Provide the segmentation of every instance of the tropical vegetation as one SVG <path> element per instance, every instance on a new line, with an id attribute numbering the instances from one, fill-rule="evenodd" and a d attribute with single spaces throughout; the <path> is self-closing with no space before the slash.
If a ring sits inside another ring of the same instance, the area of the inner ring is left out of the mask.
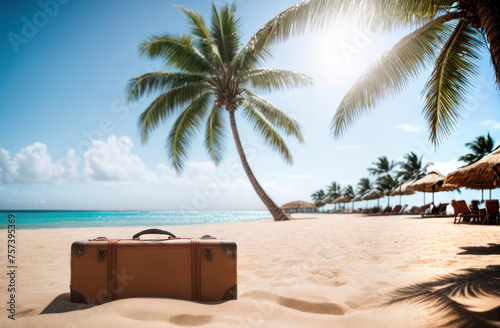
<path id="1" fill-rule="evenodd" d="M 397 176 L 402 182 L 415 181 L 424 177 L 427 173 L 428 167 L 434 164 L 430 162 L 423 166 L 423 155 L 419 157 L 415 152 L 411 152 L 404 155 L 405 161 L 399 164 L 401 170 L 397 172 Z"/>
<path id="2" fill-rule="evenodd" d="M 360 198 L 374 189 L 378 191 L 384 196 L 388 196 L 388 207 L 390 204 L 390 195 L 397 187 L 406 182 L 415 181 L 426 175 L 429 167 L 432 163 L 423 164 L 423 155 L 419 156 L 413 151 L 403 156 L 405 160 L 400 162 L 389 160 L 387 156 L 378 157 L 367 170 L 369 174 L 375 178 L 373 182 L 367 177 L 360 178 L 355 189 L 352 185 L 348 185 L 342 188 L 338 182 L 333 181 L 326 187 L 327 193 L 321 188 L 310 196 L 318 208 L 330 203 L 343 196 L 347 200 L 352 200 L 359 197 Z"/>
<path id="3" fill-rule="evenodd" d="M 262 43 L 263 34 L 256 34 L 243 46 L 241 38 L 240 20 L 236 15 L 236 5 L 226 5 L 219 9 L 213 6 L 209 23 L 205 21 L 199 13 L 187 8 L 178 6 L 188 19 L 191 34 L 178 35 L 170 33 L 154 35 L 139 45 L 139 53 L 153 59 L 163 60 L 170 71 L 147 73 L 130 80 L 127 91 L 129 101 L 135 101 L 144 96 L 159 93 L 158 97 L 148 106 L 140 116 L 138 124 L 143 143 L 147 143 L 151 132 L 167 121 L 176 118 L 166 140 L 166 152 L 176 172 L 181 173 L 188 155 L 190 144 L 204 126 L 204 143 L 208 155 L 214 163 L 220 164 L 226 147 L 228 121 L 244 170 L 256 192 L 276 220 L 287 220 L 286 216 L 266 193 L 255 177 L 247 161 L 238 131 L 236 113 L 248 122 L 271 149 L 279 154 L 289 164 L 293 163 L 292 156 L 281 134 L 303 141 L 300 125 L 282 110 L 259 96 L 257 92 L 268 92 L 306 86 L 311 83 L 311 78 L 307 75 L 283 69 L 261 67 L 270 55 L 269 46 Z"/>
<path id="4" fill-rule="evenodd" d="M 498 1 L 486 0 L 421 0 L 375 0 L 371 1 L 351 0 L 306 0 L 298 3 L 279 14 L 269 22 L 256 34 L 254 41 L 257 47 L 265 47 L 270 43 L 282 41 L 297 34 L 327 26 L 336 26 L 348 24 L 352 27 L 356 26 L 374 31 L 394 31 L 410 27 L 413 31 L 383 53 L 355 83 L 345 96 L 337 109 L 332 122 L 332 132 L 335 137 L 341 137 L 357 119 L 375 107 L 382 101 L 398 94 L 423 73 L 432 70 L 423 91 L 425 102 L 422 113 L 427 122 L 430 140 L 436 145 L 444 138 L 451 134 L 461 117 L 461 113 L 468 97 L 472 95 L 475 79 L 479 72 L 480 52 L 486 49 L 490 54 L 498 85 L 500 86 L 500 15 L 500 5 Z"/>
<path id="5" fill-rule="evenodd" d="M 476 162 L 493 151 L 495 142 L 492 138 L 489 133 L 485 136 L 480 136 L 476 137 L 476 139 L 471 142 L 466 143 L 465 146 L 471 150 L 471 153 L 459 157 L 459 161 L 463 161 L 468 165 L 472 164 Z"/>

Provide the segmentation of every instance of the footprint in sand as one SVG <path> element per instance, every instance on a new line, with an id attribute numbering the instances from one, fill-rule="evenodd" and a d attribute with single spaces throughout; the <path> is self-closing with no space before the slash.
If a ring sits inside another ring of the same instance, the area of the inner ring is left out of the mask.
<path id="1" fill-rule="evenodd" d="M 199 326 L 207 324 L 211 322 L 214 316 L 210 315 L 197 315 L 183 314 L 181 315 L 172 316 L 170 320 L 171 323 L 180 326 Z"/>
<path id="2" fill-rule="evenodd" d="M 280 296 L 268 292 L 262 291 L 251 291 L 240 296 L 243 297 L 248 297 L 255 298 L 261 300 L 267 300 L 272 301 L 282 306 L 298 311 L 309 313 L 321 314 L 338 315 L 344 315 L 345 311 L 343 307 L 335 303 L 325 302 L 311 302 L 299 299 Z"/>
<path id="3" fill-rule="evenodd" d="M 306 276 L 306 280 L 312 283 L 323 286 L 332 287 L 338 287 L 347 284 L 346 280 L 340 277 L 342 272 L 341 270 L 333 270 L 325 268 L 321 269 L 313 269 L 309 270 L 310 275 Z"/>
<path id="4" fill-rule="evenodd" d="M 32 308 L 28 308 L 23 310 L 22 310 L 17 313 L 18 316 L 23 316 L 28 314 L 34 311 L 34 309 Z"/>

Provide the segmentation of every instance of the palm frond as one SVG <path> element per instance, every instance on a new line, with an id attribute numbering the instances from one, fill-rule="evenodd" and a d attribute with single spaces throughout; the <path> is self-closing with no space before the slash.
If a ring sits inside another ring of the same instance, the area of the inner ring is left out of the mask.
<path id="1" fill-rule="evenodd" d="M 166 144 L 166 149 L 173 166 L 178 173 L 182 172 L 184 164 L 184 161 L 187 157 L 188 149 L 190 144 L 201 124 L 209 108 L 209 104 L 211 99 L 211 94 L 207 91 L 191 103 L 179 116 L 173 125 L 168 137 Z"/>
<path id="2" fill-rule="evenodd" d="M 162 35 L 154 35 L 139 45 L 139 51 L 140 55 L 147 55 L 150 59 L 159 58 L 163 59 L 168 67 L 170 67 L 192 73 L 209 73 L 214 71 L 213 67 L 207 59 L 205 58 L 194 48 L 189 35 L 180 36 L 169 34 L 164 34 Z"/>
<path id="3" fill-rule="evenodd" d="M 361 28 L 384 31 L 393 30 L 403 27 L 416 27 L 426 23 L 435 18 L 437 14 L 453 5 L 454 0 L 431 0 L 425 1 L 403 0 L 379 0 L 365 1 L 339 0 L 334 1 L 326 0 L 309 0 L 300 2 L 282 12 L 270 21 L 253 36 L 249 45 L 258 49 L 262 49 L 273 43 L 284 41 L 296 35 L 330 26 L 338 27 L 347 24 Z"/>
<path id="4" fill-rule="evenodd" d="M 205 145 L 207 149 L 209 155 L 213 162 L 217 165 L 222 161 L 223 154 L 226 148 L 226 144 L 227 136 L 226 132 L 227 126 L 226 122 L 224 119 L 225 110 L 219 106 L 214 106 L 209 116 L 207 121 L 205 141 Z"/>
<path id="5" fill-rule="evenodd" d="M 265 92 L 271 92 L 275 90 L 283 90 L 312 85 L 312 78 L 305 74 L 291 71 L 279 68 L 278 69 L 262 68 L 259 69 L 255 69 L 245 72 L 242 76 L 242 83 L 248 84 L 252 87 Z"/>
<path id="6" fill-rule="evenodd" d="M 270 146 L 272 150 L 280 154 L 282 158 L 285 162 L 289 164 L 293 164 L 293 159 L 291 153 L 288 148 L 286 144 L 270 122 L 266 118 L 258 109 L 251 106 L 248 104 L 243 107 L 243 114 L 245 117 L 253 127 L 256 133 L 260 135 L 266 143 Z"/>
<path id="7" fill-rule="evenodd" d="M 431 309 L 442 317 L 446 321 L 442 326 L 449 326 L 466 328 L 483 327 L 498 327 L 498 308 L 483 312 L 478 312 L 470 310 L 466 304 L 461 304 L 450 297 L 457 297 L 466 298 L 483 296 L 498 297 L 500 294 L 500 266 L 496 265 L 492 265 L 485 268 L 473 268 L 461 270 L 461 273 L 455 273 L 444 276 L 431 281 L 415 284 L 398 289 L 392 293 L 391 298 L 387 303 L 389 305 L 404 302 L 410 302 L 424 305 Z"/>
<path id="8" fill-rule="evenodd" d="M 196 45 L 205 58 L 210 59 L 217 66 L 223 62 L 218 49 L 214 42 L 209 29 L 204 20 L 199 12 L 195 13 L 192 9 L 186 8 L 180 5 L 174 5 L 183 11 L 189 19 L 191 27 L 191 33 L 197 38 Z"/>
<path id="9" fill-rule="evenodd" d="M 268 101 L 257 96 L 250 91 L 245 89 L 245 91 L 248 95 L 245 99 L 243 106 L 250 106 L 257 109 L 271 124 L 279 129 L 283 132 L 288 136 L 292 136 L 296 137 L 301 144 L 303 140 L 300 124 L 278 108 Z"/>
<path id="10" fill-rule="evenodd" d="M 164 92 L 171 88 L 176 88 L 195 83 L 205 82 L 207 78 L 202 75 L 197 74 L 170 72 L 153 72 L 151 73 L 147 73 L 141 76 L 132 78 L 127 87 L 127 101 L 136 101 L 145 94 L 149 96 L 151 94 L 155 92 Z"/>
<path id="11" fill-rule="evenodd" d="M 230 8 L 228 5 L 223 6 L 219 12 L 213 3 L 212 6 L 211 33 L 214 43 L 217 47 L 223 63 L 229 63 L 233 60 L 237 53 L 241 44 L 240 42 L 239 27 L 240 25 L 239 20 L 235 15 L 236 5 L 233 3 Z"/>
<path id="12" fill-rule="evenodd" d="M 332 122 L 332 132 L 335 137 L 341 137 L 353 123 L 370 109 L 375 107 L 379 101 L 388 98 L 397 94 L 418 77 L 422 70 L 428 66 L 436 56 L 442 43 L 442 37 L 449 35 L 450 26 L 443 23 L 459 17 L 459 13 L 451 13 L 442 16 L 435 20 L 421 27 L 403 38 L 390 49 L 385 51 L 379 59 L 369 67 L 355 83 L 344 97 L 336 112 Z"/>
<path id="13" fill-rule="evenodd" d="M 160 123 L 167 120 L 173 114 L 175 110 L 196 99 L 201 94 L 207 91 L 207 85 L 200 83 L 196 84 L 191 84 L 184 86 L 171 89 L 157 97 L 140 116 L 138 124 L 141 136 L 142 144 L 147 143 L 150 133 L 157 128 Z"/>
<path id="14" fill-rule="evenodd" d="M 435 67 L 430 77 L 425 86 L 424 91 L 426 95 L 426 100 L 423 113 L 429 125 L 430 139 L 432 143 L 436 145 L 445 137 L 449 136 L 460 118 L 460 111 L 467 102 L 467 95 L 472 94 L 472 88 L 474 79 L 478 74 L 479 69 L 480 53 L 479 49 L 482 45 L 482 38 L 477 30 L 469 26 L 469 20 L 460 20 L 441 51 L 436 61 Z"/>

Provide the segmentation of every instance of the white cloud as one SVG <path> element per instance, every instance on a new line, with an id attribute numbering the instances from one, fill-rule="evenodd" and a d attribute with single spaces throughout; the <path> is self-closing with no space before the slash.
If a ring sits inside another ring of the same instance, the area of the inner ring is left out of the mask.
<path id="1" fill-rule="evenodd" d="M 41 182 L 58 181 L 62 179 L 69 173 L 64 160 L 53 162 L 51 157 L 48 152 L 46 144 L 36 142 L 24 148 L 11 159 L 9 152 L 0 147 L 0 183 L 29 182 Z"/>
<path id="2" fill-rule="evenodd" d="M 130 153 L 134 145 L 130 137 L 126 136 L 118 138 L 114 135 L 110 135 L 106 141 L 102 140 L 96 140 L 92 141 L 92 148 L 85 152 L 84 157 L 84 164 L 83 173 L 85 177 L 90 180 L 101 181 L 129 181 L 152 182 L 158 180 L 158 175 L 154 172 L 148 170 L 145 164 L 138 156 Z"/>
<path id="3" fill-rule="evenodd" d="M 455 159 L 454 159 L 447 162 L 433 162 L 434 164 L 429 167 L 428 171 L 436 171 L 442 174 L 446 175 L 454 171 L 461 166 L 464 164 Z"/>
<path id="4" fill-rule="evenodd" d="M 422 127 L 409 124 L 405 123 L 407 124 L 397 124 L 393 126 L 395 128 L 403 131 L 415 133 L 423 131 Z"/>
<path id="5" fill-rule="evenodd" d="M 489 126 L 494 129 L 500 129 L 500 122 L 499 122 L 495 120 L 487 120 L 483 121 L 479 124 Z"/>

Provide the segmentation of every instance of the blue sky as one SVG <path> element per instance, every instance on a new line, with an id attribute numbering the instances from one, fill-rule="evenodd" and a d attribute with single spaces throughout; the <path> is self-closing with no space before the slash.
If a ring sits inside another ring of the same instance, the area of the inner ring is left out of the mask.
<path id="1" fill-rule="evenodd" d="M 169 123 L 156 130 L 147 145 L 141 145 L 136 124 L 138 117 L 153 98 L 146 98 L 130 105 L 124 101 L 125 87 L 129 78 L 151 71 L 164 70 L 162 63 L 137 56 L 137 44 L 154 34 L 165 32 L 185 33 L 188 29 L 184 16 L 171 4 L 182 4 L 208 15 L 210 5 L 208 1 L 104 1 L 54 0 L 0 3 L 0 68 L 3 78 L 0 83 L 0 209 L 126 209 L 161 210 L 264 209 L 241 170 L 235 148 L 231 142 L 222 166 L 216 169 L 209 161 L 200 138 L 194 141 L 185 175 L 177 177 L 169 165 L 164 149 Z M 391 159 L 402 160 L 403 154 L 413 151 L 424 155 L 424 161 L 433 161 L 435 169 L 445 174 L 460 165 L 456 159 L 468 151 L 463 144 L 489 132 L 500 141 L 499 94 L 487 52 L 483 52 L 482 69 L 474 96 L 464 112 L 464 119 L 454 134 L 435 149 L 428 144 L 426 128 L 421 113 L 423 101 L 420 93 L 430 72 L 426 72 L 402 94 L 384 102 L 363 118 L 340 140 L 333 139 L 329 132 L 331 119 L 343 96 L 355 80 L 385 49 L 390 47 L 409 31 L 375 35 L 362 30 L 347 28 L 343 31 L 327 30 L 302 36 L 273 47 L 274 57 L 268 63 L 268 67 L 281 67 L 309 74 L 314 78 L 314 86 L 305 89 L 280 92 L 264 96 L 300 122 L 303 128 L 305 145 L 287 139 L 295 160 L 294 166 L 287 165 L 259 141 L 244 121 L 239 121 L 240 133 L 255 174 L 270 195 L 278 204 L 297 199 L 308 200 L 311 193 L 335 180 L 343 185 L 356 183 L 368 174 L 366 170 L 377 157 L 385 155 Z M 277 13 L 296 3 L 288 0 L 272 1 L 237 1 L 245 41 Z M 455 197 L 470 199 L 479 197 L 478 191 L 463 191 L 461 195 L 452 192 L 436 195 L 436 201 L 446 201 Z M 422 203 L 422 194 L 404 198 L 406 203 Z M 345 54 L 346 47 L 354 52 Z"/>

